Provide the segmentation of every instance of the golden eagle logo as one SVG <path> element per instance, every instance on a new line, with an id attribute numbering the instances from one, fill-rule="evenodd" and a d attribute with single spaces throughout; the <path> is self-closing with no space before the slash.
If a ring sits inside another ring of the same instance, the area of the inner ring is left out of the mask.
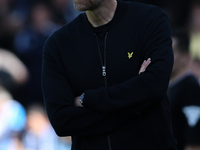
<path id="1" fill-rule="evenodd" d="M 133 52 L 131 53 L 128 52 L 128 57 L 130 60 L 133 56 Z"/>

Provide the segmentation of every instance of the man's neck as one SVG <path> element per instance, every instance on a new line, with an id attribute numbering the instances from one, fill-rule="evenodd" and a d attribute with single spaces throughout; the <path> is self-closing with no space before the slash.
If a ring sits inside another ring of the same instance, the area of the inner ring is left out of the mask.
<path id="1" fill-rule="evenodd" d="M 105 0 L 103 1 L 102 1 L 101 5 L 95 9 L 94 10 L 90 10 L 86 11 L 86 14 L 89 21 L 93 27 L 96 27 L 101 26 L 106 24 L 112 20 L 114 16 L 116 8 L 117 8 L 117 1 L 115 0 Z"/>

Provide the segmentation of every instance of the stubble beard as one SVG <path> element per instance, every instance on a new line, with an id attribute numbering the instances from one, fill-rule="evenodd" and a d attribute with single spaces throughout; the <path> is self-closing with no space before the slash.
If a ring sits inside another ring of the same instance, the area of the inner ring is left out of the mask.
<path id="1" fill-rule="evenodd" d="M 73 0 L 75 9 L 79 11 L 82 11 L 93 10 L 99 6 L 103 0 L 88 0 L 88 2 L 84 2 L 84 0 L 80 1 L 82 0 Z"/>

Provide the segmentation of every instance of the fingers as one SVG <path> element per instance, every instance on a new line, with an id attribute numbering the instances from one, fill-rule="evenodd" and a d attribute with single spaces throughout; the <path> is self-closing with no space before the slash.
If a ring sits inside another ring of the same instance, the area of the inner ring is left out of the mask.
<path id="1" fill-rule="evenodd" d="M 145 71 L 148 66 L 151 62 L 151 59 L 149 58 L 146 60 L 144 60 L 143 64 L 142 64 L 140 69 L 139 74 Z"/>
<path id="2" fill-rule="evenodd" d="M 83 107 L 83 106 L 80 102 L 80 96 L 79 96 L 75 98 L 75 106 L 78 107 Z"/>
<path id="3" fill-rule="evenodd" d="M 151 60 L 152 59 L 148 58 L 144 65 L 145 67 L 145 71 L 146 69 L 151 62 Z"/>

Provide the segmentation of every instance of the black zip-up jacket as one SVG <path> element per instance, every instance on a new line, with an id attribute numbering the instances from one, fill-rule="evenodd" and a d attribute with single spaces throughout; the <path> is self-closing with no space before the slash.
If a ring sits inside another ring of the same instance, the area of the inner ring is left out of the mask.
<path id="1" fill-rule="evenodd" d="M 48 116 L 53 127 L 59 136 L 72 136 L 72 150 L 157 150 L 167 150 L 176 146 L 176 142 L 172 133 L 168 99 L 166 93 L 173 63 L 173 58 L 170 26 L 167 16 L 158 8 L 154 6 L 141 4 L 132 2 L 124 2 L 118 1 L 117 9 L 108 31 L 104 46 L 106 49 L 106 64 L 102 64 L 98 47 L 98 42 L 91 26 L 87 19 L 85 13 L 81 14 L 77 18 L 54 33 L 45 43 L 44 51 L 42 77 L 44 100 Z M 84 103 L 84 107 L 74 107 L 74 98 L 82 94 L 85 91 Z M 151 63 L 144 73 L 138 74 L 142 62 L 148 58 L 151 58 Z M 106 76 L 102 77 L 102 65 L 106 65 Z"/>

